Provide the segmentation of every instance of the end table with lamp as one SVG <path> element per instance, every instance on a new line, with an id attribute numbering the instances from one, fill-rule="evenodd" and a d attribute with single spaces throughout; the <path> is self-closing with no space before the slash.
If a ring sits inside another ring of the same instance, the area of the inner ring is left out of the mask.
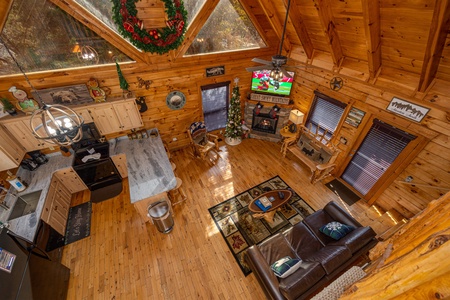
<path id="1" fill-rule="evenodd" d="M 298 127 L 299 125 L 303 123 L 304 115 L 303 113 L 296 109 L 292 109 L 294 110 L 291 110 L 289 116 L 289 121 L 293 123 L 291 123 L 283 127 L 280 131 L 280 133 L 283 138 L 283 145 L 281 149 L 281 153 L 282 152 L 284 147 L 285 147 L 284 142 L 284 140 L 298 136 L 300 131 Z"/>

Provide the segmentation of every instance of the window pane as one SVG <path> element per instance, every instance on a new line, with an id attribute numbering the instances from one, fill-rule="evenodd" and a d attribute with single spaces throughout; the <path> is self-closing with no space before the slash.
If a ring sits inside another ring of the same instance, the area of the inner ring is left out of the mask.
<path id="1" fill-rule="evenodd" d="M 128 57 L 103 39 L 50 2 L 45 0 L 28 1 L 24 0 L 15 0 L 2 33 L 1 37 L 25 71 L 30 72 L 87 66 L 88 65 L 107 64 L 114 63 L 114 57 L 122 61 L 131 61 Z M 0 53 L 0 75 L 17 74 L 18 70 L 14 62 L 1 44 Z"/>
<path id="2" fill-rule="evenodd" d="M 323 134 L 327 130 L 326 138 L 329 140 L 333 135 L 342 117 L 343 113 L 345 109 L 345 105 L 341 103 L 335 103 L 326 99 L 316 96 L 315 102 L 314 102 L 311 113 L 309 114 L 308 119 L 306 123 L 306 127 L 311 127 L 314 133 L 318 126 L 318 133 Z M 325 143 L 327 141 L 322 141 Z"/>
<path id="3" fill-rule="evenodd" d="M 221 0 L 218 4 L 187 51 L 185 55 L 191 55 L 217 52 L 221 52 L 257 48 L 261 48 L 266 46 L 259 34 L 238 0 Z"/>
<path id="4" fill-rule="evenodd" d="M 205 124 L 208 132 L 211 131 L 223 128 L 225 128 L 227 120 L 228 94 L 228 84 L 222 86 L 217 86 L 209 88 L 207 87 L 202 87 L 202 100 L 203 112 L 205 120 Z"/>
<path id="5" fill-rule="evenodd" d="M 112 18 L 112 9 L 113 5 L 111 0 L 76 0 L 76 2 L 83 6 L 91 13 L 112 29 L 117 32 L 116 26 Z M 184 6 L 188 14 L 187 17 L 187 22 L 189 26 L 205 2 L 207 0 L 183 0 Z M 138 12 L 138 17 L 145 18 L 145 16 L 141 16 Z M 161 4 L 164 5 L 164 2 L 161 1 Z"/>
<path id="6" fill-rule="evenodd" d="M 348 165 L 342 176 L 343 179 L 363 195 L 367 194 L 373 186 L 381 177 L 407 145 L 407 144 L 416 137 L 403 132 L 396 128 L 378 120 L 374 120 L 374 123 L 366 137 Z"/>

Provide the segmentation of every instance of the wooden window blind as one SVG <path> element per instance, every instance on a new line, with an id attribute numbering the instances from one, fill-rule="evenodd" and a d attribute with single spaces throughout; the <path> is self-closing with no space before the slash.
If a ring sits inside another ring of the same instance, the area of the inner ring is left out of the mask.
<path id="1" fill-rule="evenodd" d="M 343 179 L 363 195 L 366 195 L 369 191 L 385 172 L 407 145 L 412 140 L 416 137 L 379 120 L 374 119 L 373 125 L 357 151 L 348 165 L 342 176 Z"/>
<path id="2" fill-rule="evenodd" d="M 310 126 L 313 131 L 318 130 L 319 133 L 323 133 L 327 129 L 327 134 L 326 136 L 329 140 L 333 135 L 341 119 L 346 106 L 347 105 L 334 99 L 324 95 L 316 92 L 316 96 L 313 103 L 307 120 L 305 124 L 308 129 Z"/>

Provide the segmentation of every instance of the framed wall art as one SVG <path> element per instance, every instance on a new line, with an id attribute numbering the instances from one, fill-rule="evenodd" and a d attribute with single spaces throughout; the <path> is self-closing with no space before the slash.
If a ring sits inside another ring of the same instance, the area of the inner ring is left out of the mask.
<path id="1" fill-rule="evenodd" d="M 345 123 L 357 128 L 361 122 L 365 114 L 365 112 L 358 109 L 354 107 L 352 107 L 345 120 Z"/>
<path id="2" fill-rule="evenodd" d="M 31 91 L 35 99 L 39 99 L 36 93 L 39 93 L 40 98 L 47 104 L 77 105 L 81 104 L 90 103 L 94 101 L 90 94 L 86 84 L 79 84 L 81 85 L 76 85 L 60 87 L 46 89 L 35 91 Z"/>
<path id="3" fill-rule="evenodd" d="M 223 66 L 215 66 L 217 67 L 206 68 L 206 77 L 209 77 L 223 75 L 225 74 L 225 67 Z"/>
<path id="4" fill-rule="evenodd" d="M 387 110 L 404 117 L 412 120 L 416 122 L 421 122 L 430 109 L 410 102 L 396 97 L 393 98 L 387 108 Z"/>

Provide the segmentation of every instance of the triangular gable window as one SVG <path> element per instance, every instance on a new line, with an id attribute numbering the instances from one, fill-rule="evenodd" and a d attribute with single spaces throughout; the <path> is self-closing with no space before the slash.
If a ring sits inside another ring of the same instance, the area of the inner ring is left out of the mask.
<path id="1" fill-rule="evenodd" d="M 144 28 L 153 28 L 164 27 L 166 26 L 165 21 L 166 18 L 164 2 L 159 0 L 151 5 L 147 2 L 143 1 L 139 1 L 135 3 L 136 7 L 138 10 L 137 17 L 144 22 Z M 112 12 L 113 4 L 111 0 L 74 0 L 79 4 L 100 20 L 111 29 L 118 33 L 117 29 L 112 17 Z M 187 23 L 190 25 L 199 11 L 206 1 L 207 0 L 186 0 L 182 2 L 187 12 Z"/>
<path id="2" fill-rule="evenodd" d="M 203 54 L 217 52 L 223 52 L 240 50 L 260 48 L 267 46 L 238 0 L 220 0 L 219 4 L 215 8 L 187 51 L 184 55 L 190 55 Z"/>
<path id="3" fill-rule="evenodd" d="M 21 65 L 25 72 L 31 72 L 98 65 L 114 63 L 116 58 L 120 61 L 131 61 L 131 59 L 88 28 L 50 2 L 45 0 L 30 1 L 26 0 L 15 0 L 13 4 L 2 32 L 1 37 Z M 2 45 L 0 45 L 0 75 L 8 75 L 18 73 L 17 67 Z"/>

